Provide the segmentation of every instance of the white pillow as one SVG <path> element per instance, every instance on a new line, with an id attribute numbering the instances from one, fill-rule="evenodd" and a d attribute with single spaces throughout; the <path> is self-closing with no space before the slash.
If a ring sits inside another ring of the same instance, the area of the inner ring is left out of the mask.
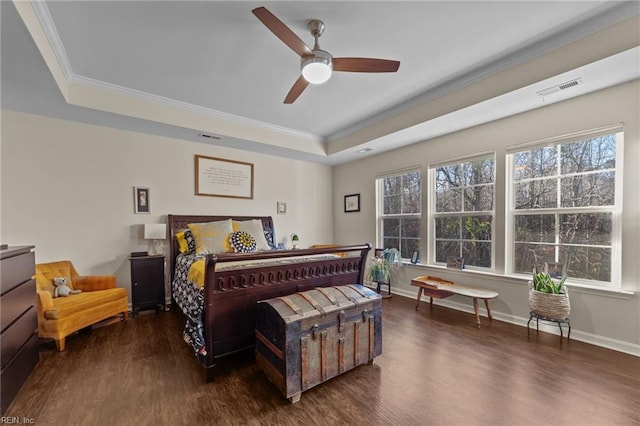
<path id="1" fill-rule="evenodd" d="M 265 236 L 262 221 L 258 219 L 243 221 L 233 221 L 233 231 L 243 231 L 251 235 L 255 239 L 256 243 L 256 247 L 257 251 L 271 250 L 271 248 L 268 244 Z"/>

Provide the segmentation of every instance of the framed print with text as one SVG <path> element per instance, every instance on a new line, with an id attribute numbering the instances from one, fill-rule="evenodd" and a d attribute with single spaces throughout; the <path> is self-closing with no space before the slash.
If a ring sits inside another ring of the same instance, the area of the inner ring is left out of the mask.
<path id="1" fill-rule="evenodd" d="M 249 163 L 219 158 L 195 155 L 195 195 L 200 196 L 209 196 L 235 198 L 253 199 L 253 187 L 254 167 L 253 163 Z"/>

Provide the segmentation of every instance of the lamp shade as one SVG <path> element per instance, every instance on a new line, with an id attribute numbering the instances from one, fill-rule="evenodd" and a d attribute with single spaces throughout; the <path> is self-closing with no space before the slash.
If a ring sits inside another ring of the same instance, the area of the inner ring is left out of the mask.
<path id="1" fill-rule="evenodd" d="M 144 238 L 152 240 L 162 240 L 166 239 L 166 224 L 144 224 Z"/>

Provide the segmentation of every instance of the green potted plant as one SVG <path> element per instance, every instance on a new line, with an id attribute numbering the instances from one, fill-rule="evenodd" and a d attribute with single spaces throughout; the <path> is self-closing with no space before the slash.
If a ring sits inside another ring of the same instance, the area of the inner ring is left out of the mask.
<path id="1" fill-rule="evenodd" d="M 565 319 L 569 317 L 570 311 L 570 305 L 567 286 L 565 286 L 566 276 L 557 282 L 553 280 L 549 274 L 545 272 L 539 272 L 534 266 L 532 280 L 529 284 L 530 285 L 529 294 L 529 306 L 531 311 L 541 317 L 556 320 Z"/>
<path id="2" fill-rule="evenodd" d="M 292 248 L 295 249 L 297 249 L 299 245 L 299 238 L 297 234 L 293 233 L 291 235 Z"/>
<path id="3" fill-rule="evenodd" d="M 400 252 L 394 248 L 386 249 L 379 255 L 373 258 L 369 267 L 367 277 L 370 282 L 387 283 L 391 276 L 392 269 L 397 269 L 399 266 L 401 261 Z"/>

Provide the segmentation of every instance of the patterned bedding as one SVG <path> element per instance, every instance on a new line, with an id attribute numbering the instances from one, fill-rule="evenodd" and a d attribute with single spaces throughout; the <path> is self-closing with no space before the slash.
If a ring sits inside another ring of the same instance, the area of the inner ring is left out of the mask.
<path id="1" fill-rule="evenodd" d="M 185 315 L 187 319 L 183 333 L 183 337 L 186 343 L 193 348 L 196 354 L 206 355 L 205 343 L 203 325 L 204 294 L 202 289 L 196 285 L 188 281 L 188 277 L 189 269 L 193 263 L 200 259 L 204 260 L 205 254 L 181 254 L 176 257 L 175 272 L 174 279 L 172 285 L 172 292 L 173 298 Z"/>
<path id="2" fill-rule="evenodd" d="M 204 321 L 204 284 L 205 254 L 180 254 L 176 257 L 175 274 L 172 286 L 172 292 L 173 298 L 179 306 L 187 318 L 183 334 L 184 341 L 191 346 L 198 355 L 206 355 L 203 319 Z M 318 254 L 313 255 L 290 257 L 284 258 L 241 261 L 233 261 L 216 264 L 216 271 L 232 269 L 243 269 L 288 263 L 297 263 L 311 260 L 326 259 L 338 257 L 332 254 Z"/>

